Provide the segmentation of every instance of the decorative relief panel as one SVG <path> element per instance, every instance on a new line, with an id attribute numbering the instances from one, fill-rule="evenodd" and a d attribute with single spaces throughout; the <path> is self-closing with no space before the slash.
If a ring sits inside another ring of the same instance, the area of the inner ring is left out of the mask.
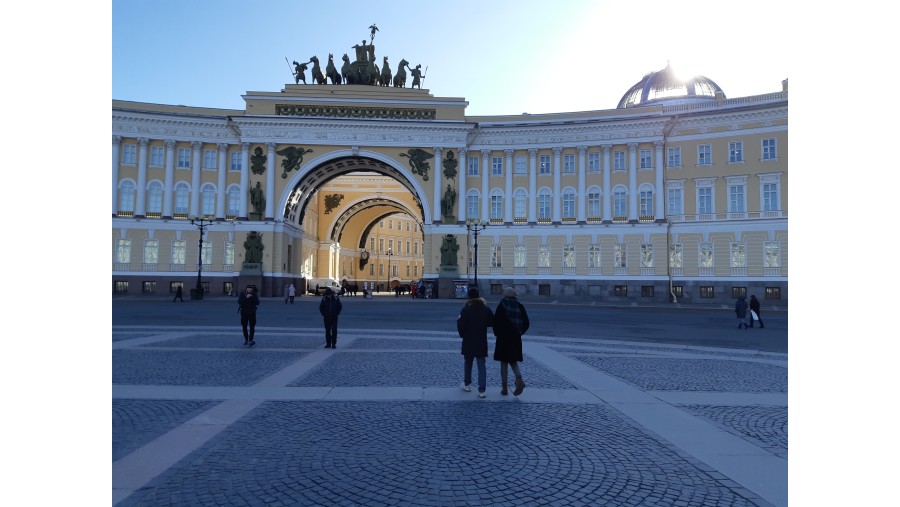
<path id="1" fill-rule="evenodd" d="M 436 116 L 436 109 L 430 109 L 368 106 L 342 106 L 290 104 L 276 104 L 276 115 L 315 117 L 353 118 L 388 119 L 419 120 L 434 120 Z"/>

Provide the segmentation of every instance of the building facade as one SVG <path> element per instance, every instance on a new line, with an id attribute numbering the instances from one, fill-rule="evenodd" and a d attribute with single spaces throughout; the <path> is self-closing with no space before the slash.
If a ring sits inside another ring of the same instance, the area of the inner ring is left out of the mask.
<path id="1" fill-rule="evenodd" d="M 522 294 L 628 303 L 642 301 L 730 304 L 737 295 L 754 293 L 774 307 L 787 305 L 788 81 L 772 94 L 728 99 L 713 81 L 701 76 L 682 82 L 667 68 L 647 75 L 624 94 L 617 109 L 533 115 L 467 116 L 465 98 L 433 96 L 428 89 L 356 84 L 288 84 L 278 92 L 246 92 L 243 111 L 112 101 L 112 162 L 113 294 L 168 296 L 179 285 L 200 290 L 209 295 L 233 294 L 238 286 L 254 282 L 264 295 L 279 295 L 289 282 L 303 288 L 308 280 L 321 278 L 393 286 L 425 278 L 445 286 L 455 280 L 477 281 L 485 294 L 500 294 L 504 286 L 513 286 Z"/>

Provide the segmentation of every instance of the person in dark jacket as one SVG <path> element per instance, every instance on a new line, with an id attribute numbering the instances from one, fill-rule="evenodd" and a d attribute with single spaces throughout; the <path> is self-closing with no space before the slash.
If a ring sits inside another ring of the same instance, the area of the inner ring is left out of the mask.
<path id="1" fill-rule="evenodd" d="M 486 397 L 486 370 L 485 359 L 488 353 L 487 329 L 493 325 L 494 315 L 480 294 L 477 288 L 472 287 L 468 289 L 468 299 L 457 317 L 457 327 L 458 333 L 462 340 L 461 352 L 464 357 L 464 383 L 462 387 L 467 392 L 471 391 L 473 361 L 477 361 L 478 367 L 478 396 L 482 398 Z"/>
<path id="2" fill-rule="evenodd" d="M 256 345 L 254 340 L 257 308 L 261 302 L 256 294 L 254 286 L 248 286 L 240 295 L 238 299 L 238 310 L 240 314 L 244 340 L 244 344 L 251 347 Z"/>
<path id="3" fill-rule="evenodd" d="M 175 297 L 174 295 L 173 302 L 177 301 L 176 300 L 176 299 L 181 301 L 182 303 L 183 301 L 183 291 L 182 286 L 179 285 L 176 290 Z"/>
<path id="4" fill-rule="evenodd" d="M 496 338 L 493 359 L 500 362 L 501 382 L 501 395 L 508 395 L 508 369 L 512 369 L 515 376 L 515 386 L 514 395 L 519 397 L 525 386 L 518 364 L 523 361 L 522 344 L 522 336 L 527 330 L 530 323 L 525 307 L 517 299 L 517 291 L 512 287 L 507 287 L 504 291 L 504 296 L 498 304 L 494 313 L 493 332 Z"/>
<path id="5" fill-rule="evenodd" d="M 319 310 L 323 317 L 326 343 L 325 348 L 336 348 L 338 317 L 342 309 L 342 304 L 340 300 L 334 293 L 332 289 L 326 287 L 325 292 L 319 306 Z"/>
<path id="6" fill-rule="evenodd" d="M 756 313 L 760 328 L 764 328 L 764 324 L 761 318 L 760 307 L 760 303 L 755 295 L 751 295 L 749 306 L 750 310 Z M 751 315 L 750 323 L 749 327 L 754 327 L 752 316 Z"/>
<path id="7" fill-rule="evenodd" d="M 748 306 L 744 296 L 740 296 L 737 300 L 735 304 L 735 309 L 736 315 L 738 322 L 738 329 L 746 329 L 749 327 L 746 322 Z"/>

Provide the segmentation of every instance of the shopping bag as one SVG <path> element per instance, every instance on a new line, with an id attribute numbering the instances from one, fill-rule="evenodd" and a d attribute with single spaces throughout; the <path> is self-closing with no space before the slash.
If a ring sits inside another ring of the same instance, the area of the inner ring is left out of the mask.
<path id="1" fill-rule="evenodd" d="M 750 310 L 752 320 L 757 321 L 759 320 L 758 314 L 753 310 Z"/>

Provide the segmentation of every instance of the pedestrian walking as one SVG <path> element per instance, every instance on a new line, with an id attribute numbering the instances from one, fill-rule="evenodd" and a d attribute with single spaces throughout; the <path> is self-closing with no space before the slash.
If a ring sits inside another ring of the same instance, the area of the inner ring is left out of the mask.
<path id="1" fill-rule="evenodd" d="M 507 287 L 504 291 L 504 296 L 498 304 L 494 313 L 493 332 L 496 338 L 493 359 L 500 362 L 501 382 L 501 395 L 508 395 L 508 370 L 512 369 L 515 376 L 515 386 L 514 395 L 519 396 L 525 387 L 518 363 L 523 362 L 522 337 L 529 327 L 529 319 L 524 306 L 518 301 L 516 290 L 512 287 Z"/>
<path id="2" fill-rule="evenodd" d="M 760 303 L 758 299 L 757 299 L 755 295 L 751 295 L 749 306 L 750 310 L 755 313 L 756 316 L 755 319 L 758 320 L 760 328 L 764 328 L 764 323 L 762 319 L 761 320 Z M 750 323 L 749 327 L 754 327 L 753 317 L 751 313 Z"/>
<path id="3" fill-rule="evenodd" d="M 181 285 L 177 286 L 175 295 L 173 299 L 173 303 L 177 300 L 181 300 L 179 301 L 183 302 L 183 290 Z"/>
<path id="4" fill-rule="evenodd" d="M 240 313 L 241 323 L 244 339 L 244 345 L 252 347 L 256 345 L 254 338 L 255 334 L 256 316 L 257 308 L 260 302 L 255 290 L 255 286 L 246 286 L 245 291 L 241 293 L 238 299 L 238 312 Z"/>
<path id="5" fill-rule="evenodd" d="M 478 395 L 481 399 L 486 397 L 486 370 L 485 359 L 488 353 L 487 329 L 493 325 L 494 317 L 493 313 L 484 300 L 476 287 L 470 287 L 467 294 L 468 298 L 458 316 L 457 321 L 457 327 L 458 333 L 462 340 L 461 352 L 464 357 L 464 382 L 461 388 L 467 392 L 471 391 L 473 361 L 477 361 L 478 373 Z"/>
<path id="6" fill-rule="evenodd" d="M 294 302 L 294 299 L 296 295 L 296 290 L 294 285 L 290 284 L 288 288 L 288 298 L 291 304 L 295 303 Z"/>
<path id="7" fill-rule="evenodd" d="M 736 315 L 738 322 L 738 329 L 746 329 L 749 327 L 746 321 L 748 312 L 748 307 L 745 296 L 740 296 L 737 300 L 735 304 L 735 309 Z"/>
<path id="8" fill-rule="evenodd" d="M 336 296 L 331 288 L 326 288 L 325 293 L 319 305 L 319 309 L 324 321 L 325 335 L 326 343 L 325 348 L 336 348 L 338 317 L 342 309 L 342 304 L 339 298 Z"/>

